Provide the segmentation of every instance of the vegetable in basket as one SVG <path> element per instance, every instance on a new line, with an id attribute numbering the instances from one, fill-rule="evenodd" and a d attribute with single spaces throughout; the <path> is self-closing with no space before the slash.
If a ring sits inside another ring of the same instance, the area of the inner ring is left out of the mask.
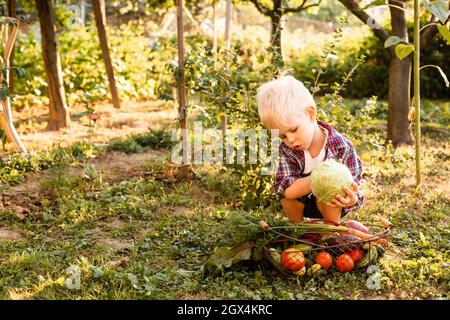
<path id="1" fill-rule="evenodd" d="M 348 272 L 352 271 L 354 267 L 354 263 L 351 257 L 347 254 L 343 254 L 339 256 L 336 261 L 336 268 L 341 272 Z"/>
<path id="2" fill-rule="evenodd" d="M 306 273 L 306 267 L 301 268 L 300 270 L 294 271 L 293 272 L 295 275 L 300 276 L 304 276 Z"/>
<path id="3" fill-rule="evenodd" d="M 323 251 L 316 256 L 316 264 L 318 264 L 322 267 L 321 268 L 326 270 L 331 267 L 331 266 L 333 263 L 333 259 L 331 255 L 327 252 Z"/>
<path id="4" fill-rule="evenodd" d="M 365 226 L 361 223 L 357 221 L 353 220 L 350 220 L 345 222 L 341 225 L 347 226 L 345 227 L 351 228 L 357 230 L 358 230 L 367 234 L 371 234 L 370 230 Z"/>
<path id="5" fill-rule="evenodd" d="M 281 262 L 283 266 L 287 269 L 292 271 L 296 271 L 302 269 L 306 264 L 306 260 L 302 252 L 301 253 L 298 249 L 290 247 L 284 250 L 281 254 Z"/>
<path id="6" fill-rule="evenodd" d="M 316 264 L 312 265 L 307 271 L 307 275 L 309 276 L 312 276 L 318 273 L 322 268 L 320 264 Z"/>
<path id="7" fill-rule="evenodd" d="M 291 247 L 294 248 L 303 253 L 310 251 L 313 247 L 310 245 L 302 243 L 298 244 L 296 244 Z"/>
<path id="8" fill-rule="evenodd" d="M 365 267 L 372 263 L 374 263 L 377 261 L 378 257 L 378 253 L 377 246 L 373 245 L 369 245 L 369 249 L 368 251 L 362 259 L 356 263 L 356 267 L 360 268 L 361 267 Z"/>
<path id="9" fill-rule="evenodd" d="M 355 263 L 356 263 L 361 260 L 365 256 L 363 252 L 362 251 L 358 249 L 355 249 L 347 253 L 352 259 L 354 262 Z"/>

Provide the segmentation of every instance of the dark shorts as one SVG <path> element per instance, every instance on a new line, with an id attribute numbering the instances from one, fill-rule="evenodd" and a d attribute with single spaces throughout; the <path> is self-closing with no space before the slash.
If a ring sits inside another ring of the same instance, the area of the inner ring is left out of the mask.
<path id="1" fill-rule="evenodd" d="M 323 219 L 323 217 L 317 206 L 316 202 L 316 198 L 311 192 L 309 195 L 299 198 L 296 199 L 305 205 L 303 216 L 304 217 L 318 219 Z M 343 212 L 341 216 L 342 217 L 343 217 L 347 214 Z"/>

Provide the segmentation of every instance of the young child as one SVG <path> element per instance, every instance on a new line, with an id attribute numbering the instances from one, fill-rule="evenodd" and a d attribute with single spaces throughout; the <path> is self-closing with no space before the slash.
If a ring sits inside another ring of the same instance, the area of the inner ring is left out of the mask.
<path id="1" fill-rule="evenodd" d="M 340 219 L 350 211 L 361 207 L 364 201 L 363 195 L 359 190 L 358 185 L 361 179 L 362 167 L 353 145 L 350 141 L 328 124 L 317 120 L 317 110 L 313 97 L 300 81 L 289 75 L 282 75 L 281 77 L 264 84 L 258 89 L 257 98 L 258 112 L 263 125 L 270 130 L 277 129 L 282 142 L 279 148 L 280 163 L 275 177 L 274 192 L 281 197 L 281 202 L 287 218 L 292 221 L 302 221 L 303 217 L 317 218 L 339 223 Z M 331 158 L 347 166 L 350 170 L 354 179 L 351 189 L 344 188 L 346 196 L 337 195 L 333 200 L 328 203 L 318 202 L 311 192 L 311 180 L 309 175 L 316 166 L 323 161 Z"/>

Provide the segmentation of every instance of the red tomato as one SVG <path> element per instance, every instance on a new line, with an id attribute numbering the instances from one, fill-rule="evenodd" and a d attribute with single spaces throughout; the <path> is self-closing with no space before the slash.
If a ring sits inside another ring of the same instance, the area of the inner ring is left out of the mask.
<path id="1" fill-rule="evenodd" d="M 351 257 L 347 254 L 341 254 L 336 261 L 336 268 L 341 272 L 347 272 L 351 271 L 354 267 L 354 263 Z"/>
<path id="2" fill-rule="evenodd" d="M 361 250 L 357 249 L 355 249 L 347 253 L 352 259 L 354 263 L 356 263 L 361 260 L 364 256 L 364 254 Z"/>
<path id="3" fill-rule="evenodd" d="M 293 248 L 286 248 L 281 254 L 281 262 L 285 268 L 289 270 L 296 271 L 301 269 L 305 266 L 306 262 L 306 260 L 302 252 L 299 251 L 299 249 Z"/>
<path id="4" fill-rule="evenodd" d="M 325 252 L 320 252 L 316 257 L 316 263 L 320 265 L 323 269 L 327 269 L 332 265 L 333 261 L 332 257 L 329 253 Z"/>

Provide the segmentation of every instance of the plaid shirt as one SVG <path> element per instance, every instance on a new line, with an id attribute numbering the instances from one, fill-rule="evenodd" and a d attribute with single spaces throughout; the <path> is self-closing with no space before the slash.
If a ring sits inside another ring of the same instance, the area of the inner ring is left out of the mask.
<path id="1" fill-rule="evenodd" d="M 325 159 L 333 159 L 337 161 L 342 159 L 344 164 L 349 168 L 355 182 L 359 184 L 361 179 L 362 171 L 362 167 L 361 162 L 351 141 L 346 138 L 331 126 L 318 120 L 319 125 L 328 131 L 328 137 L 325 148 Z M 280 162 L 275 176 L 274 189 L 275 193 L 282 198 L 286 189 L 296 180 L 304 176 L 305 158 L 304 152 L 289 148 L 286 144 L 281 143 L 279 148 Z M 347 208 L 343 208 L 343 213 L 360 208 L 364 202 L 364 196 L 359 190 L 357 194 L 358 199 L 357 203 L 351 207 Z"/>

